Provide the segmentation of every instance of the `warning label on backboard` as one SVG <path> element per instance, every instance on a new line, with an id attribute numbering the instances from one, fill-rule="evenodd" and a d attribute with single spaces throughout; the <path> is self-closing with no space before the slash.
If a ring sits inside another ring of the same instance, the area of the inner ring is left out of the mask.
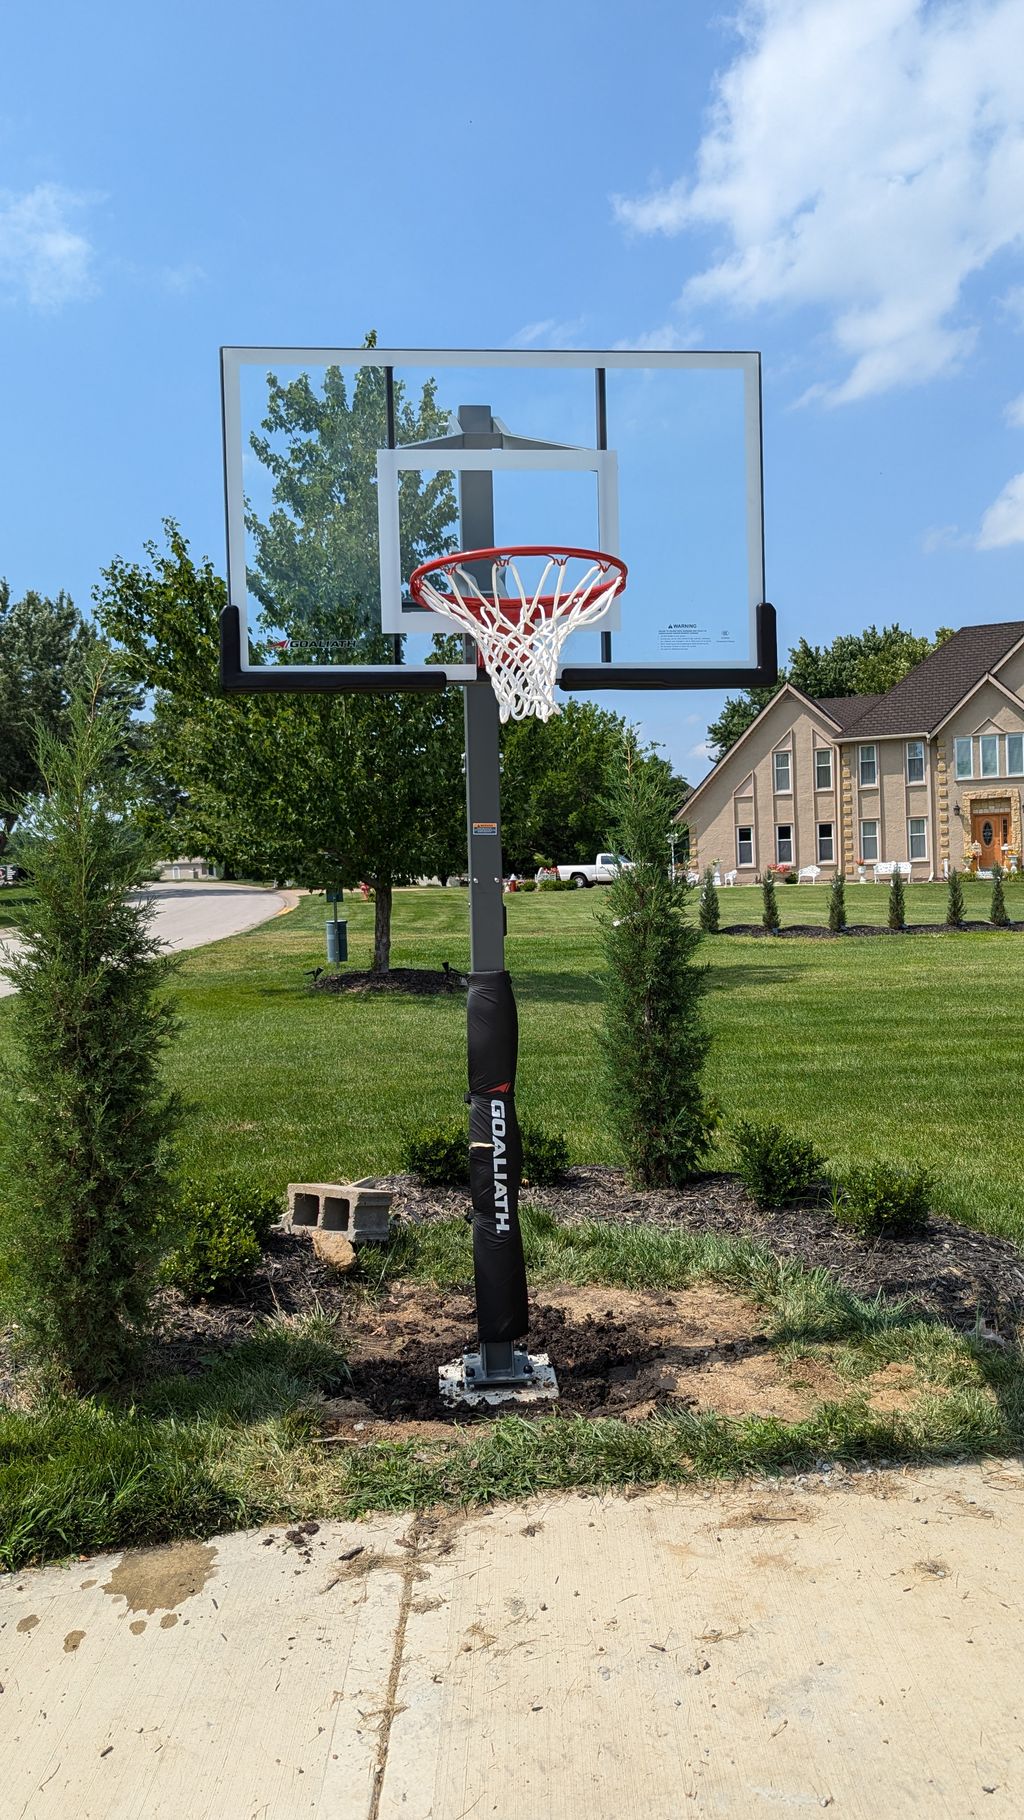
<path id="1" fill-rule="evenodd" d="M 729 631 L 722 629 L 713 634 L 711 629 L 694 622 L 673 622 L 659 631 L 659 645 L 661 650 L 667 652 L 690 652 L 709 647 L 714 642 L 719 649 L 734 644 L 733 636 Z"/>
<path id="2" fill-rule="evenodd" d="M 497 822 L 472 822 L 472 832 L 473 836 L 491 836 L 496 837 L 498 832 Z"/>

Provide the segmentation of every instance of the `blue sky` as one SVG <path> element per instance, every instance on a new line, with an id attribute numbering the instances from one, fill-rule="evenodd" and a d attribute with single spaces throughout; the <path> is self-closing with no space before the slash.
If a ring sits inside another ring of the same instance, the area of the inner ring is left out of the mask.
<path id="1" fill-rule="evenodd" d="M 432 4 L 173 5 L 9 8 L 0 29 L 0 330 L 3 352 L 0 566 L 15 590 L 68 588 L 82 605 L 112 556 L 136 557 L 171 514 L 200 554 L 224 561 L 217 355 L 220 343 L 352 345 L 372 326 L 390 346 L 752 346 L 764 351 L 767 573 L 785 644 L 895 619 L 919 631 L 1024 614 L 1024 0 L 741 0 L 730 11 L 692 0 L 522 0 L 513 11 L 439 0 Z M 703 729 L 721 697 L 633 697 L 636 716 L 693 780 L 704 771 Z"/>

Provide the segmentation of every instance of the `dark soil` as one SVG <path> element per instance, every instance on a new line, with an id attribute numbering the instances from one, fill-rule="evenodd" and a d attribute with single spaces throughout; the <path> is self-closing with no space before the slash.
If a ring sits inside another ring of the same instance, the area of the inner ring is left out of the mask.
<path id="1" fill-rule="evenodd" d="M 964 921 L 954 929 L 935 923 L 907 924 L 903 930 L 892 930 L 886 925 L 863 925 L 849 924 L 842 932 L 834 932 L 822 925 L 788 925 L 770 934 L 759 924 L 736 924 L 721 927 L 718 932 L 723 935 L 757 937 L 768 939 L 783 939 L 792 938 L 838 940 L 847 937 L 900 937 L 908 935 L 925 935 L 936 936 L 977 931 L 1002 934 L 1024 931 L 1024 922 L 1012 922 L 1006 925 L 994 925 L 986 920 Z"/>
<path id="2" fill-rule="evenodd" d="M 455 995 L 466 991 L 466 977 L 445 965 L 441 970 L 406 968 L 393 968 L 385 976 L 362 970 L 333 974 L 318 969 L 311 981 L 312 990 L 331 993 L 380 993 L 399 992 L 422 996 Z"/>
<path id="3" fill-rule="evenodd" d="M 620 1169 L 590 1165 L 569 1171 L 564 1187 L 524 1190 L 521 1198 L 567 1221 L 592 1219 L 652 1226 L 666 1231 L 719 1232 L 746 1237 L 809 1267 L 828 1267 L 844 1286 L 865 1299 L 880 1294 L 913 1302 L 927 1315 L 941 1318 L 962 1329 L 974 1327 L 979 1314 L 997 1323 L 1024 1321 L 1024 1258 L 1014 1244 L 933 1214 L 922 1237 L 865 1243 L 836 1222 L 824 1194 L 792 1208 L 763 1212 L 734 1176 L 708 1173 L 680 1190 L 638 1190 L 629 1185 Z M 413 1221 L 464 1214 L 469 1204 L 467 1190 L 422 1188 L 410 1175 L 374 1178 L 395 1193 L 394 1212 Z"/>
<path id="4" fill-rule="evenodd" d="M 644 1326 L 617 1317 L 613 1291 L 607 1295 L 611 1306 L 599 1317 L 571 1318 L 562 1307 L 545 1302 L 542 1294 L 531 1301 L 530 1353 L 546 1353 L 557 1362 L 559 1392 L 558 1407 L 561 1414 L 622 1415 L 632 1409 L 690 1401 L 677 1388 L 677 1371 L 667 1365 L 663 1349 Z M 384 1345 L 400 1341 L 394 1355 L 353 1358 L 350 1394 L 381 1420 L 438 1420 L 438 1368 L 476 1345 L 473 1300 L 465 1293 L 446 1291 L 443 1296 L 418 1296 L 425 1331 L 422 1339 L 412 1336 L 396 1322 L 383 1319 Z M 493 1420 L 494 1410 L 460 1412 L 460 1420 Z M 550 1414 L 550 1404 L 519 1407 L 518 1414 Z M 701 1360 L 711 1350 L 701 1348 Z"/>

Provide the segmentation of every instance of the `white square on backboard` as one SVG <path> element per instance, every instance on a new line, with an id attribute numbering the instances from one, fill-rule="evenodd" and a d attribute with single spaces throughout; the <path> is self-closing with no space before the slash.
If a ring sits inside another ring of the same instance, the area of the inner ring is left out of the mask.
<path id="1" fill-rule="evenodd" d="M 511 450 L 404 447 L 378 450 L 377 461 L 382 630 L 387 633 L 452 629 L 443 617 L 403 603 L 403 591 L 408 579 L 401 574 L 399 503 L 399 477 L 402 472 L 529 471 L 591 471 L 597 479 L 598 548 L 605 554 L 619 555 L 618 487 L 617 456 L 612 450 L 574 448 Z M 620 622 L 617 596 L 588 630 L 618 630 Z"/>

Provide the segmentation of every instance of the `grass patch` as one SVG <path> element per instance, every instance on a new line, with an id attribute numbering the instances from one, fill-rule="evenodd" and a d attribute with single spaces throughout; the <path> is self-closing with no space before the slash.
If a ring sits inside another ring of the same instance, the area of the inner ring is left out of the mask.
<path id="1" fill-rule="evenodd" d="M 246 1502 L 215 1474 L 210 1459 L 210 1435 L 203 1427 L 155 1423 L 139 1415 L 108 1411 L 91 1402 L 59 1401 L 34 1414 L 0 1409 L 0 1569 L 13 1570 L 32 1562 L 65 1555 L 205 1535 L 249 1520 Z"/>

